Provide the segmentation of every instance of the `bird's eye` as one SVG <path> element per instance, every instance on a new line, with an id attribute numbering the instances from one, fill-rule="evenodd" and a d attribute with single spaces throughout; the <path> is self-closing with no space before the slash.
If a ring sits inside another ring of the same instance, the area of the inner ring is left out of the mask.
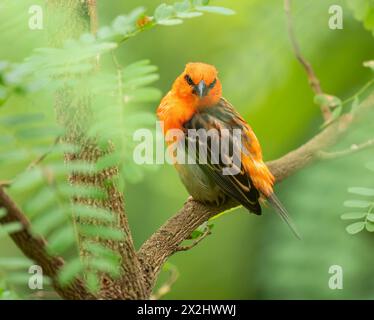
<path id="1" fill-rule="evenodd" d="M 195 85 L 193 81 L 189 75 L 185 75 L 185 79 L 187 83 L 191 86 Z"/>
<path id="2" fill-rule="evenodd" d="M 212 89 L 215 85 L 217 81 L 217 78 L 215 78 L 213 82 L 209 85 L 209 89 Z"/>

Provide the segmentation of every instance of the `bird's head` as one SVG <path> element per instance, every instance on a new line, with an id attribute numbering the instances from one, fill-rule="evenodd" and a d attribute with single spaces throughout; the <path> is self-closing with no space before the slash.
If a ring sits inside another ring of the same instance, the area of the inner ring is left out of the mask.
<path id="1" fill-rule="evenodd" d="M 218 78 L 218 72 L 214 66 L 203 63 L 188 63 L 185 68 L 184 72 L 178 77 L 174 83 L 173 88 L 174 93 L 184 99 L 188 100 L 198 107 L 210 106 L 216 104 L 222 96 L 222 89 L 221 84 Z"/>

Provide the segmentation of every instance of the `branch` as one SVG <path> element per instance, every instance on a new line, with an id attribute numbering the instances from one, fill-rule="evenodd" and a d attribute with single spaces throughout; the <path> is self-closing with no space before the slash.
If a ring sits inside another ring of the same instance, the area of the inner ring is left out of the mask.
<path id="1" fill-rule="evenodd" d="M 138 253 L 139 258 L 142 264 L 149 293 L 154 285 L 156 279 L 162 265 L 169 257 L 177 251 L 181 243 L 188 238 L 195 229 L 215 215 L 239 205 L 232 200 L 218 207 L 206 205 L 189 198 L 180 211 L 172 217 L 143 244 Z M 295 150 L 276 160 L 266 163 L 276 179 L 276 184 L 297 172 L 319 158 L 319 152 L 333 145 L 342 135 L 346 133 L 353 121 L 353 115 L 349 114 L 343 115 L 330 125 L 303 145 Z M 362 112 L 366 109 L 374 107 L 374 93 L 363 102 L 359 108 Z"/>
<path id="2" fill-rule="evenodd" d="M 64 264 L 63 258 L 51 256 L 46 250 L 46 241 L 42 238 L 34 236 L 30 230 L 30 224 L 28 220 L 15 203 L 0 186 L 0 208 L 3 208 L 8 212 L 4 217 L 0 218 L 0 224 L 5 224 L 15 222 L 20 223 L 24 228 L 20 231 L 10 234 L 10 236 L 19 249 L 29 258 L 42 267 L 43 273 L 52 279 L 55 290 L 63 297 L 67 299 L 85 299 L 92 297 L 85 289 L 83 285 L 80 281 L 76 280 L 68 287 L 63 288 L 55 281 L 58 272 Z"/>
<path id="3" fill-rule="evenodd" d="M 151 295 L 150 299 L 153 300 L 158 300 L 162 298 L 164 296 L 171 291 L 172 287 L 179 277 L 179 273 L 177 268 L 175 266 L 171 265 L 170 267 L 169 265 L 169 277 L 165 283 L 158 289 L 156 293 Z"/>
<path id="4" fill-rule="evenodd" d="M 289 35 L 295 55 L 298 60 L 304 68 L 306 72 L 308 77 L 309 83 L 313 91 L 317 95 L 324 93 L 321 87 L 320 82 L 314 71 L 314 70 L 310 62 L 305 59 L 301 52 L 300 47 L 296 38 L 293 26 L 291 12 L 291 0 L 284 0 L 284 8 L 286 15 Z M 324 119 L 326 123 L 331 119 L 332 115 L 331 111 L 328 105 L 321 105 L 321 111 Z"/>
<path id="5" fill-rule="evenodd" d="M 53 149 L 58 143 L 61 138 L 59 135 L 55 140 L 54 143 L 47 152 L 44 153 L 36 159 L 30 163 L 26 170 L 30 170 L 34 168 L 36 166 L 45 160 L 48 155 L 53 151 Z"/>
<path id="6" fill-rule="evenodd" d="M 197 245 L 208 236 L 211 235 L 211 231 L 210 231 L 209 227 L 206 227 L 203 233 L 195 240 L 189 245 L 183 246 L 178 246 L 176 251 L 187 251 L 193 248 Z"/>
<path id="7" fill-rule="evenodd" d="M 123 230 L 125 235 L 124 239 L 120 241 L 109 241 L 98 239 L 105 245 L 120 254 L 122 261 L 122 275 L 120 279 L 113 279 L 104 274 L 100 279 L 103 285 L 99 295 L 100 299 L 145 299 L 145 287 L 142 270 L 137 257 L 125 209 L 124 196 L 114 185 L 108 185 L 107 181 L 117 176 L 119 171 L 117 167 L 111 167 L 93 175 L 79 174 L 70 175 L 69 181 L 75 185 L 91 185 L 106 191 L 107 197 L 104 201 L 99 200 L 89 201 L 85 199 L 79 199 L 80 203 L 92 206 L 108 208 L 118 216 L 114 227 Z M 66 85 L 55 93 L 55 105 L 58 122 L 66 129 L 66 133 L 62 140 L 81 147 L 77 154 L 65 154 L 65 161 L 79 160 L 89 163 L 95 163 L 103 156 L 113 151 L 112 143 L 105 152 L 97 145 L 96 141 L 87 135 L 87 127 L 91 113 L 91 99 L 89 90 L 83 91 L 72 86 Z M 50 16 L 50 25 L 48 29 L 50 46 L 55 47 L 61 47 L 65 41 L 71 38 L 76 38 L 90 29 L 94 34 L 97 29 L 97 20 L 96 1 L 60 0 L 49 0 Z M 60 16 L 63 11 L 65 19 L 52 19 Z M 84 248 L 81 248 L 81 254 L 84 255 Z"/>
<path id="8" fill-rule="evenodd" d="M 329 159 L 333 159 L 350 155 L 357 152 L 362 151 L 371 147 L 374 147 L 374 138 L 363 143 L 356 145 L 358 144 L 353 144 L 347 149 L 339 151 L 332 152 L 320 151 L 318 155 L 320 159 L 328 160 Z"/>

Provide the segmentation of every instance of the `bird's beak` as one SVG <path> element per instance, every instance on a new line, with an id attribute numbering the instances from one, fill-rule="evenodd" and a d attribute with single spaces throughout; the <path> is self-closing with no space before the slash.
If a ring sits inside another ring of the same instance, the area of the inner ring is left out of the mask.
<path id="1" fill-rule="evenodd" d="M 206 96 L 207 92 L 207 88 L 206 84 L 204 80 L 201 80 L 197 86 L 195 86 L 195 89 L 199 97 L 201 98 L 205 96 Z"/>

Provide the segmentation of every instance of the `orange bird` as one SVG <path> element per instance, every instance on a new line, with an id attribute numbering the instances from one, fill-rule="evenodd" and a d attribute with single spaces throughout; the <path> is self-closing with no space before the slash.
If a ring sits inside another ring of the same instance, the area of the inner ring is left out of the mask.
<path id="1" fill-rule="evenodd" d="M 251 212 L 260 215 L 261 213 L 260 198 L 268 201 L 276 210 L 298 238 L 300 237 L 286 210 L 274 193 L 273 188 L 275 179 L 263 160 L 260 143 L 251 128 L 227 100 L 222 97 L 222 87 L 215 67 L 204 63 L 188 63 L 184 71 L 175 81 L 172 88 L 162 100 L 157 110 L 157 116 L 163 124 L 163 129 L 166 136 L 170 129 L 179 130 L 183 133 L 177 138 L 178 142 L 184 138 L 183 148 L 189 159 L 192 154 L 198 159 L 194 164 L 187 161 L 181 163 L 176 161 L 175 166 L 183 183 L 190 194 L 195 200 L 205 203 L 221 203 L 229 197 L 237 201 Z M 227 140 L 229 146 L 225 152 L 222 148 L 215 149 L 217 154 L 212 153 L 214 142 L 223 143 L 223 139 Z M 190 130 L 212 132 L 211 128 L 217 134 L 205 136 L 209 138 L 204 139 L 199 135 L 192 135 Z M 234 136 L 234 129 L 240 130 L 240 144 Z M 223 168 L 238 168 L 231 174 L 225 174 Z M 206 161 L 199 161 L 202 154 L 206 156 Z M 234 161 L 235 155 L 240 159 L 239 165 Z M 185 142 L 196 143 L 195 147 Z"/>

